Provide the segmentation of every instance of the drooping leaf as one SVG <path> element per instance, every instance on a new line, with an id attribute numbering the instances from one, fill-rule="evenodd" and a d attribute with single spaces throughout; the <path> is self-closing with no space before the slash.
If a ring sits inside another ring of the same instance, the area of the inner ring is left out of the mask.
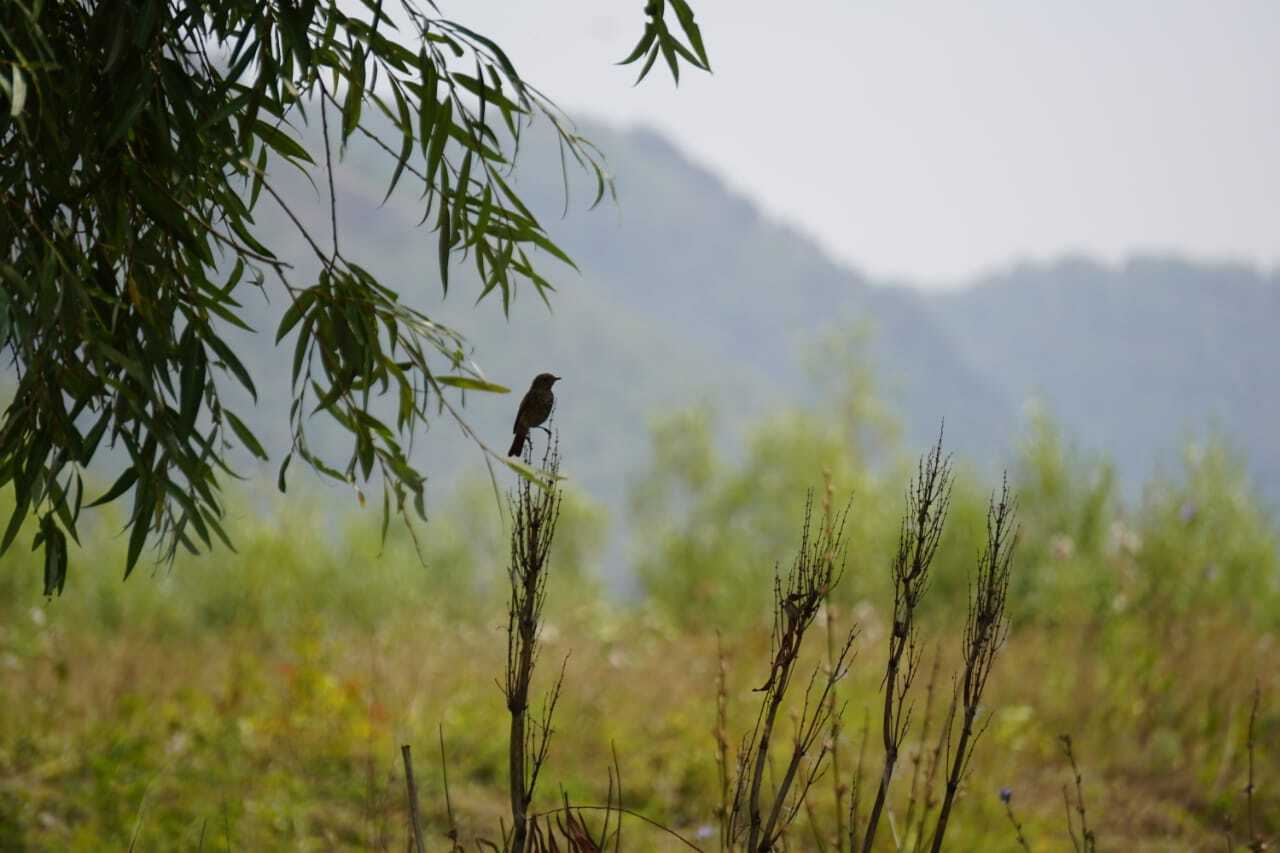
<path id="1" fill-rule="evenodd" d="M 27 85 L 24 76 L 16 63 L 12 67 L 12 74 L 10 86 L 10 117 L 15 118 L 20 116 L 24 108 L 27 94 Z"/>
<path id="2" fill-rule="evenodd" d="M 465 376 L 437 376 L 434 380 L 440 384 L 463 389 L 502 394 L 511 392 L 508 387 Z"/>

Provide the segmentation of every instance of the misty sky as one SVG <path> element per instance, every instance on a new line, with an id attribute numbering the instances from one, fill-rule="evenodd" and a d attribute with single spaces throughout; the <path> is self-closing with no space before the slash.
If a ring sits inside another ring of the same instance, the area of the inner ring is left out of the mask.
<path id="1" fill-rule="evenodd" d="M 439 0 L 443 13 L 494 37 L 508 49 L 521 72 L 570 111 L 656 126 L 776 216 L 800 224 L 836 256 L 875 276 L 941 287 L 1019 259 L 1044 260 L 1075 251 L 1115 260 L 1133 252 L 1175 252 L 1202 259 L 1239 259 L 1271 267 L 1280 257 L 1280 8 L 1278 1 L 1141 2 L 986 0 L 974 3 L 694 0 L 715 71 L 714 77 L 690 72 L 676 92 L 661 65 L 640 88 L 630 88 L 637 68 L 611 65 L 628 52 L 643 27 L 642 0 Z"/>

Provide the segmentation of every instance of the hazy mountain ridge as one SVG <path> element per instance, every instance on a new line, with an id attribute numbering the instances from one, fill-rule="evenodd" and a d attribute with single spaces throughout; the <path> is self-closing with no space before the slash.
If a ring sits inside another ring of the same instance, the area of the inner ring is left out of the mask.
<path id="1" fill-rule="evenodd" d="M 927 300 L 969 362 L 1013 400 L 1040 397 L 1084 445 L 1104 449 L 1134 475 L 1169 457 L 1186 438 L 1218 429 L 1243 451 L 1259 484 L 1273 499 L 1280 498 L 1280 448 L 1274 438 L 1280 423 L 1280 340 L 1274 330 L 1280 319 L 1280 275 L 1265 275 L 1244 265 L 1192 263 L 1174 258 L 1136 257 L 1112 267 L 1085 258 L 1066 258 L 1051 264 L 1020 265 L 956 292 L 931 295 Z"/>

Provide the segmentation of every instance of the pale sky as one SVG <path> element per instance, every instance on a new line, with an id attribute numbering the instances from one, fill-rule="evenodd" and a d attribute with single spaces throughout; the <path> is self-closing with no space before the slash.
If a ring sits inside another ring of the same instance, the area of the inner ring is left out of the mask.
<path id="1" fill-rule="evenodd" d="M 525 76 L 571 112 L 658 128 L 772 216 L 800 226 L 836 257 L 873 276 L 944 287 L 1018 260 L 1048 260 L 1073 251 L 1115 261 L 1135 252 L 1175 252 L 1203 260 L 1242 259 L 1271 269 L 1280 259 L 1280 0 L 1060 0 L 927 3 L 844 0 L 694 0 L 715 74 L 689 72 L 676 91 L 661 63 L 638 89 L 630 87 L 638 68 L 612 65 L 629 51 L 643 26 L 642 0 L 438 0 L 444 14 L 496 38 Z"/>

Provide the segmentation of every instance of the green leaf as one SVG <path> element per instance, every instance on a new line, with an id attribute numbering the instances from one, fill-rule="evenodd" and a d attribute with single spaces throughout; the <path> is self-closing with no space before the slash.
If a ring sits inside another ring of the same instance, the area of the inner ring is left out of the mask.
<path id="1" fill-rule="evenodd" d="M 646 23 L 644 31 L 641 38 L 631 53 L 624 59 L 616 64 L 623 65 L 632 63 L 636 61 L 645 54 L 652 44 L 656 36 L 656 28 L 652 22 Z"/>
<path id="2" fill-rule="evenodd" d="M 144 47 L 150 35 L 157 13 L 157 7 L 161 4 L 156 0 L 148 0 L 144 4 L 140 14 L 136 17 L 133 42 L 135 47 L 140 48 Z"/>
<path id="3" fill-rule="evenodd" d="M 66 531 L 70 533 L 74 540 L 79 543 L 76 527 L 76 518 L 73 514 L 67 494 L 61 483 L 51 478 L 48 485 L 50 501 L 57 516 L 61 520 Z"/>
<path id="4" fill-rule="evenodd" d="M 424 155 L 428 152 L 429 144 L 432 137 L 439 105 L 437 98 L 439 75 L 432 58 L 424 48 L 419 55 L 419 65 L 421 77 L 421 87 L 419 109 L 419 139 Z"/>
<path id="5" fill-rule="evenodd" d="M 244 388 L 249 391 L 256 404 L 257 396 L 256 388 L 249 373 L 243 364 L 222 339 L 216 335 L 209 335 L 206 339 L 207 343 L 213 348 L 223 363 L 236 377 Z"/>
<path id="6" fill-rule="evenodd" d="M 448 196 L 448 181 L 447 173 L 442 176 L 442 189 L 439 203 L 438 232 L 438 263 L 443 293 L 447 295 L 449 280 L 449 254 L 451 246 L 451 241 Z"/>
<path id="7" fill-rule="evenodd" d="M 33 551 L 44 544 L 44 596 L 51 596 L 55 594 L 61 595 L 65 584 L 67 569 L 67 548 L 65 535 L 57 525 L 52 514 L 47 514 L 42 517 L 40 524 L 40 532 L 37 537 L 37 542 L 33 547 Z"/>
<path id="8" fill-rule="evenodd" d="M 445 144 L 449 137 L 449 133 L 452 126 L 452 100 L 446 100 L 436 115 L 434 124 L 431 129 L 431 142 L 427 157 L 427 168 L 426 172 L 428 184 L 434 184 L 435 176 L 442 160 Z"/>
<path id="9" fill-rule="evenodd" d="M 464 157 L 462 166 L 459 173 L 453 201 L 454 219 L 451 231 L 458 231 L 463 227 L 466 221 L 466 204 L 469 199 L 468 195 L 471 169 L 473 161 L 473 153 L 469 150 Z"/>
<path id="10" fill-rule="evenodd" d="M 660 51 L 658 46 L 656 45 L 651 48 L 645 63 L 642 68 L 635 82 L 636 85 L 643 81 L 651 69 Z"/>
<path id="11" fill-rule="evenodd" d="M 312 386 L 314 391 L 319 399 L 312 411 L 312 415 L 322 411 L 328 411 L 336 419 L 345 424 L 349 423 L 332 407 L 342 396 L 347 389 L 342 382 L 336 382 L 326 391 L 322 391 L 321 387 L 313 379 Z"/>
<path id="12" fill-rule="evenodd" d="M 259 119 L 255 120 L 253 132 L 267 145 L 288 158 L 314 163 L 314 161 L 308 152 L 295 140 L 286 133 L 266 122 Z"/>
<path id="13" fill-rule="evenodd" d="M 380 544 L 385 545 L 389 525 L 390 515 L 390 491 L 384 485 L 383 494 L 382 521 L 381 523 Z"/>
<path id="14" fill-rule="evenodd" d="M 267 150 L 267 146 L 263 145 L 260 149 L 259 155 L 253 169 L 253 178 L 251 190 L 249 206 L 251 209 L 255 206 L 265 181 L 268 155 Z"/>
<path id="15" fill-rule="evenodd" d="M 128 578 L 136 565 L 140 556 L 150 528 L 151 511 L 149 507 L 134 517 L 129 540 L 124 578 Z"/>
<path id="16" fill-rule="evenodd" d="M 465 376 L 440 376 L 434 378 L 438 384 L 464 389 L 492 393 L 503 394 L 511 392 L 508 387 Z"/>
<path id="17" fill-rule="evenodd" d="M 289 451 L 286 455 L 279 470 L 277 484 L 281 493 L 287 493 L 286 475 L 293 453 Z"/>
<path id="18" fill-rule="evenodd" d="M 529 237 L 531 242 L 577 271 L 577 266 L 571 258 L 567 254 L 548 238 L 542 234 L 536 232 Z"/>
<path id="19" fill-rule="evenodd" d="M 194 234 L 191 221 L 184 210 L 162 191 L 157 191 L 147 184 L 143 183 L 135 186 L 135 192 L 143 207 L 153 218 L 165 230 L 212 264 L 212 257 L 205 257 L 206 253 L 201 247 Z"/>
<path id="20" fill-rule="evenodd" d="M 414 504 L 415 510 L 421 520 L 427 521 L 427 515 L 425 507 L 425 490 L 421 488 L 415 491 L 414 500 Z"/>
<path id="21" fill-rule="evenodd" d="M 710 72 L 710 66 L 709 62 L 699 27 L 696 22 L 693 10 L 685 0 L 670 0 L 682 29 L 697 55 L 700 62 L 693 63 Z"/>
<path id="22" fill-rule="evenodd" d="M 282 317 L 277 332 L 275 341 L 278 345 L 304 315 L 310 302 L 315 299 L 315 290 L 307 289 L 294 298 Z"/>
<path id="23" fill-rule="evenodd" d="M 364 480 L 368 480 L 371 474 L 373 465 L 375 460 L 375 449 L 372 441 L 361 436 L 357 441 L 357 454 L 361 467 Z"/>
<path id="24" fill-rule="evenodd" d="M 347 92 L 343 107 L 343 137 L 344 141 L 349 137 L 359 124 L 365 91 L 364 87 L 365 77 L 365 54 L 363 49 L 358 43 L 352 53 L 347 81 Z"/>
<path id="25" fill-rule="evenodd" d="M 212 545 L 207 527 L 195 503 L 190 496 L 174 483 L 170 481 L 167 485 L 167 493 L 182 507 L 184 514 L 178 524 L 180 529 L 188 523 L 195 527 L 197 534 L 207 548 Z"/>
<path id="26" fill-rule="evenodd" d="M 110 408 L 104 408 L 100 416 L 85 438 L 82 444 L 80 462 L 82 466 L 87 466 L 92 459 L 111 418 L 111 412 Z"/>
<path id="27" fill-rule="evenodd" d="M 126 136 L 137 117 L 147 104 L 152 93 L 150 87 L 153 78 L 151 74 L 144 74 L 143 80 L 135 82 L 133 86 L 134 97 L 129 107 L 122 112 L 116 122 L 104 136 L 103 148 L 109 148 Z"/>
<path id="28" fill-rule="evenodd" d="M 252 453 L 263 461 L 268 459 L 267 453 L 258 440 L 248 428 L 235 413 L 228 409 L 223 409 L 222 413 L 243 445 Z"/>
<path id="29" fill-rule="evenodd" d="M 110 489 L 100 497 L 87 505 L 87 508 L 93 508 L 110 502 L 118 498 L 130 489 L 138 479 L 138 473 L 136 467 L 130 465 L 120 476 Z"/>
<path id="30" fill-rule="evenodd" d="M 393 83 L 393 93 L 395 97 L 399 119 L 398 128 L 402 135 L 402 146 L 397 160 L 397 164 L 382 202 L 385 203 L 391 196 L 412 154 L 414 138 L 412 131 L 412 122 L 407 103 L 400 86 Z"/>
<path id="31" fill-rule="evenodd" d="M 485 85 L 483 81 L 472 75 L 458 73 L 452 75 L 452 79 L 464 89 L 478 97 L 503 109 L 516 113 L 526 113 L 525 108 L 513 102 L 495 88 Z"/>
<path id="32" fill-rule="evenodd" d="M 117 364 L 131 377 L 145 388 L 150 386 L 149 377 L 144 371 L 140 362 L 125 355 L 109 345 L 99 340 L 95 342 L 96 348 L 111 361 Z"/>
<path id="33" fill-rule="evenodd" d="M 202 346 L 193 334 L 188 344 L 184 347 L 183 361 L 180 373 L 180 420 L 185 430 L 191 430 L 194 426 L 204 393 L 207 379 L 207 360 Z"/>
<path id="34" fill-rule="evenodd" d="M 523 83 L 513 64 L 499 45 L 492 40 L 483 35 L 453 21 L 445 21 L 448 25 L 489 49 L 502 67 L 504 72 L 513 85 L 523 88 Z"/>
<path id="35" fill-rule="evenodd" d="M 130 522 L 131 530 L 127 549 L 126 566 L 124 576 L 127 580 L 136 565 L 145 544 L 147 536 L 151 529 L 157 508 L 156 497 L 151 481 L 143 477 L 135 491 L 133 511 Z M 148 456 L 145 446 L 142 453 L 144 459 Z"/>
<path id="36" fill-rule="evenodd" d="M 0 538 L 0 555 L 4 554 L 8 549 L 22 526 L 29 508 L 28 500 L 19 500 L 12 512 L 9 523 L 2 538 Z"/>
<path id="37" fill-rule="evenodd" d="M 281 40 L 285 49 L 291 51 L 298 58 L 301 70 L 305 72 L 312 60 L 312 49 L 307 29 L 310 21 L 310 16 L 301 11 L 292 3 L 279 3 L 278 14 L 282 32 L 286 36 Z"/>
<path id="38" fill-rule="evenodd" d="M 315 325 L 315 314 L 309 314 L 303 323 L 296 340 L 292 364 L 292 384 L 296 386 L 307 354 L 310 350 L 312 331 Z"/>
<path id="39" fill-rule="evenodd" d="M 678 86 L 679 80 L 679 65 L 672 45 L 676 42 L 669 32 L 664 30 L 659 39 L 659 44 L 675 82 Z"/>
<path id="40" fill-rule="evenodd" d="M 553 487 L 556 481 L 565 479 L 563 475 L 552 476 L 521 461 L 512 457 L 504 457 L 502 461 L 522 478 L 541 489 L 548 489 Z"/>
<path id="41" fill-rule="evenodd" d="M 674 49 L 676 53 L 692 65 L 696 67 L 701 67 L 701 63 L 699 59 L 692 54 L 686 47 L 677 40 L 673 38 L 669 41 L 670 46 Z"/>

